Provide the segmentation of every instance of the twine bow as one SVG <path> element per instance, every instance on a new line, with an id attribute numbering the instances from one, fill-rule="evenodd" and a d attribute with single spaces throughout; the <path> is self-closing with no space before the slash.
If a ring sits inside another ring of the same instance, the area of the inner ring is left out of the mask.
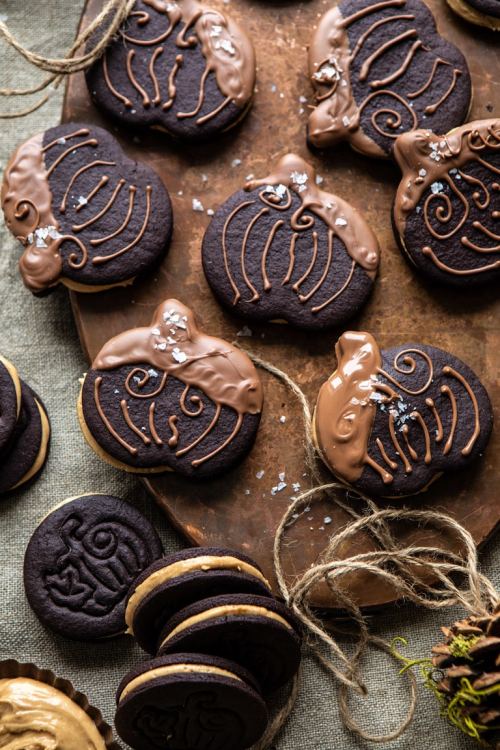
<path id="1" fill-rule="evenodd" d="M 395 730 L 382 735 L 374 735 L 361 728 L 352 714 L 349 702 L 351 692 L 365 696 L 368 692 L 363 678 L 362 661 L 369 647 L 380 650 L 397 659 L 393 643 L 373 635 L 370 631 L 367 619 L 353 597 L 342 585 L 342 579 L 354 573 L 367 573 L 390 585 L 395 596 L 431 610 L 441 609 L 459 605 L 472 615 L 490 614 L 500 601 L 499 594 L 486 576 L 479 571 L 476 545 L 469 531 L 449 515 L 434 511 L 406 508 L 381 508 L 370 498 L 338 482 L 318 484 L 293 499 L 277 528 L 274 543 L 274 566 L 280 592 L 285 601 L 302 624 L 307 645 L 318 661 L 332 676 L 339 685 L 339 709 L 344 726 L 367 742 L 384 743 L 399 738 L 409 727 L 414 717 L 417 704 L 417 685 L 415 675 L 410 670 L 402 670 L 409 681 L 409 705 L 407 713 Z M 283 553 L 286 538 L 306 507 L 326 497 L 353 520 L 331 536 L 327 546 L 314 565 L 290 582 L 284 570 Z M 250 352 L 245 350 L 254 363 L 280 380 L 295 394 L 301 406 L 305 434 L 304 445 L 307 465 L 312 481 L 320 482 L 319 463 L 312 436 L 312 414 L 307 398 L 299 386 L 286 373 Z M 320 618 L 311 603 L 314 593 L 322 583 L 328 587 L 336 604 L 348 615 L 355 644 L 354 652 L 350 656 L 339 642 L 338 636 L 346 632 Z M 434 528 L 453 536 L 462 550 L 460 554 L 435 546 L 399 545 L 392 526 L 402 521 L 418 527 Z M 270 728 L 256 750 L 263 750 L 270 745 L 291 713 L 298 688 L 295 680 L 288 702 L 278 710 Z M 377 548 L 341 559 L 337 556 L 341 547 L 360 534 L 368 534 Z"/>
<path id="2" fill-rule="evenodd" d="M 7 88 L 0 89 L 0 96 L 10 97 L 27 96 L 50 89 L 55 92 L 66 76 L 76 72 L 86 70 L 99 59 L 130 13 L 135 4 L 135 0 L 108 0 L 103 9 L 89 25 L 77 37 L 64 58 L 51 58 L 40 55 L 24 47 L 12 34 L 4 22 L 0 21 L 0 36 L 31 65 L 43 71 L 50 73 L 40 84 L 23 89 Z M 50 97 L 49 92 L 28 108 L 13 112 L 0 113 L 1 119 L 22 117 L 35 111 L 44 105 Z M 96 33 L 96 40 L 85 53 L 77 56 L 78 50 L 89 41 L 89 39 Z"/>

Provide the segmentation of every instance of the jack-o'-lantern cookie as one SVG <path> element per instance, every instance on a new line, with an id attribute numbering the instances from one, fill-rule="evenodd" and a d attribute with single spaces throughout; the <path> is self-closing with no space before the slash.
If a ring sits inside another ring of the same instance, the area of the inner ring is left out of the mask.
<path id="1" fill-rule="evenodd" d="M 308 130 L 309 142 L 316 147 L 328 147 L 340 141 L 348 141 L 353 148 L 369 156 L 390 157 L 397 135 L 426 126 L 436 132 L 445 132 L 464 121 L 469 111 L 471 98 L 471 81 L 467 64 L 461 52 L 438 34 L 434 17 L 422 0 L 342 0 L 338 6 L 328 11 L 320 21 L 309 51 L 309 69 L 315 92 L 316 106 L 310 116 Z"/>
<path id="2" fill-rule="evenodd" d="M 24 584 L 29 604 L 44 625 L 65 637 L 77 640 L 95 640 L 117 636 L 125 632 L 125 610 L 128 591 L 137 576 L 163 553 L 162 544 L 154 528 L 147 518 L 132 505 L 114 496 L 91 494 L 68 499 L 52 510 L 41 522 L 32 535 L 26 551 L 24 563 Z"/>
<path id="3" fill-rule="evenodd" d="M 145 473 L 173 470 L 192 477 L 208 477 L 226 470 L 244 456 L 252 446 L 259 425 L 263 401 L 262 385 L 256 370 L 247 355 L 227 342 L 207 335 L 199 329 L 193 312 L 177 300 L 167 300 L 158 307 L 150 326 L 127 331 L 110 340 L 99 352 L 84 380 L 79 405 L 80 422 L 86 438 L 97 453 L 114 465 L 127 471 Z"/>
<path id="4" fill-rule="evenodd" d="M 354 315 L 365 302 L 372 288 L 378 267 L 380 253 L 377 239 L 361 214 L 343 199 L 319 188 L 313 168 L 298 155 L 288 154 L 280 160 L 274 173 L 262 179 L 254 179 L 227 200 L 216 212 L 204 237 L 202 255 L 204 271 L 212 290 L 222 305 L 251 321 L 284 321 L 306 329 L 321 329 L 339 324 Z"/>
<path id="5" fill-rule="evenodd" d="M 128 159 L 115 139 L 106 131 L 93 125 L 70 123 L 53 128 L 34 136 L 17 148 L 5 170 L 2 188 L 2 206 L 7 226 L 25 248 L 19 265 L 24 284 L 35 294 L 45 294 L 60 282 L 77 291 L 91 292 L 129 283 L 159 263 L 169 246 L 172 230 L 172 212 L 168 193 L 160 178 L 151 168 Z"/>
<path id="6" fill-rule="evenodd" d="M 346 332 L 336 344 L 337 368 L 320 390 L 313 419 L 313 434 L 318 451 L 326 464 L 338 478 L 364 493 L 375 496 L 396 497 L 416 494 L 423 491 L 442 474 L 467 467 L 484 451 L 491 433 L 493 418 L 491 405 L 486 390 L 472 370 L 458 358 L 440 349 L 422 344 L 408 344 L 382 351 L 373 335 L 361 332 Z"/>
<path id="7" fill-rule="evenodd" d="M 397 239 L 405 254 L 417 269 L 434 281 L 457 286 L 467 286 L 499 279 L 500 270 L 500 118 L 469 123 L 453 130 L 444 137 L 422 130 L 400 136 L 396 142 L 394 155 L 402 171 L 402 177 L 393 208 L 393 222 Z"/>
<path id="8" fill-rule="evenodd" d="M 496 31 L 500 31 L 500 4 L 499 0 L 447 0 L 448 6 L 465 20 L 474 24 Z"/>
<path id="9" fill-rule="evenodd" d="M 246 33 L 223 11 L 211 8 L 197 0 L 138 0 L 115 41 L 110 44 L 102 58 L 87 73 L 87 85 L 96 104 L 114 119 L 128 126 L 155 128 L 185 139 L 206 139 L 230 128 L 239 122 L 246 113 L 253 97 L 255 81 L 255 57 L 252 44 Z"/>

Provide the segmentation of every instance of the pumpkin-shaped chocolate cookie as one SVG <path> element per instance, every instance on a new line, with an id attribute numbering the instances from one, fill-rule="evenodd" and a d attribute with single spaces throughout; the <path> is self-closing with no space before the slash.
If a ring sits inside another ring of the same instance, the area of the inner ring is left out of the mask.
<path id="1" fill-rule="evenodd" d="M 357 150 L 369 156 L 386 157 L 391 155 L 395 140 L 400 134 L 422 127 L 428 127 L 436 132 L 445 132 L 466 119 L 470 107 L 471 85 L 469 70 L 461 52 L 438 33 L 433 15 L 422 0 L 342 0 L 340 4 L 327 12 L 320 21 L 309 51 L 309 69 L 315 91 L 316 107 L 310 115 L 308 133 L 310 143 L 317 147 L 327 147 L 345 139 Z"/>
<path id="2" fill-rule="evenodd" d="M 87 439 L 96 452 L 111 463 L 128 471 L 146 473 L 174 470 L 188 476 L 205 477 L 220 473 L 236 463 L 252 446 L 259 424 L 263 401 L 262 386 L 255 368 L 247 355 L 225 341 L 206 335 L 199 329 L 192 311 L 176 300 L 167 300 L 158 307 L 150 326 L 127 331 L 110 340 L 99 352 L 84 380 L 79 408 L 81 425 Z"/>

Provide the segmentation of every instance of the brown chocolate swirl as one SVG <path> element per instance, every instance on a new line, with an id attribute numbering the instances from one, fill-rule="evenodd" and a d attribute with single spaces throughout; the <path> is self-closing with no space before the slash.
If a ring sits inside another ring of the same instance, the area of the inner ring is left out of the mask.
<path id="1" fill-rule="evenodd" d="M 399 134 L 416 129 L 426 118 L 433 129 L 444 118 L 446 125 L 465 120 L 470 94 L 470 81 L 465 61 L 457 49 L 439 38 L 432 15 L 420 0 L 382 0 L 378 2 L 345 0 L 326 13 L 321 20 L 309 50 L 309 68 L 317 105 L 309 118 L 309 138 L 314 147 L 328 146 L 345 139 L 356 149 L 375 158 L 389 155 Z M 450 111 L 448 115 L 442 111 L 444 102 Z"/>
<path id="2" fill-rule="evenodd" d="M 495 231 L 494 225 L 500 214 L 498 207 L 498 195 L 500 191 L 500 120 L 492 118 L 468 123 L 441 137 L 426 130 L 420 130 L 400 136 L 396 142 L 394 156 L 402 171 L 402 176 L 394 206 L 394 223 L 404 245 L 408 219 L 418 210 L 423 220 L 419 251 L 441 271 L 456 277 L 472 277 L 500 267 L 500 233 Z M 448 260 L 445 253 L 449 239 L 466 252 L 463 264 L 459 266 L 452 260 Z"/>
<path id="3" fill-rule="evenodd" d="M 382 489 L 379 494 L 391 494 L 391 485 L 397 481 L 399 490 L 394 494 L 413 494 L 407 490 L 412 484 L 406 478 L 418 470 L 420 483 L 416 491 L 421 490 L 449 467 L 450 457 L 467 461 L 480 440 L 487 440 L 491 423 L 481 423 L 479 394 L 484 391 L 466 366 L 454 357 L 431 347 L 412 345 L 382 353 L 373 335 L 363 332 L 346 332 L 336 344 L 337 368 L 320 390 L 314 415 L 313 432 L 316 445 L 322 458 L 335 474 L 344 481 L 356 485 L 368 469 L 381 480 Z M 469 414 L 473 417 L 469 430 L 458 430 L 459 420 Z"/>

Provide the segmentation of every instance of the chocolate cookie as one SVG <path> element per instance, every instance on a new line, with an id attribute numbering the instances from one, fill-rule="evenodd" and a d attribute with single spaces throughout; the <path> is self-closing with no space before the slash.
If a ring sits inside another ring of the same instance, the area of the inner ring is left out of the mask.
<path id="1" fill-rule="evenodd" d="M 488 394 L 473 371 L 458 358 L 437 348 L 422 344 L 408 344 L 382 351 L 372 335 L 360 332 L 347 332 L 341 336 L 336 346 L 337 368 L 320 390 L 314 415 L 313 432 L 317 448 L 323 460 L 338 478 L 364 493 L 375 496 L 398 497 L 416 494 L 425 490 L 442 474 L 466 468 L 484 452 L 492 430 L 493 416 Z"/>
<path id="2" fill-rule="evenodd" d="M 268 719 L 266 706 L 251 675 L 236 663 L 200 654 L 178 654 L 147 661 L 132 670 L 122 681 L 117 692 L 117 711 L 115 717 L 115 727 L 120 737 L 135 750 L 156 750 L 163 748 L 174 750 L 242 750 L 254 744 L 264 734 Z"/>
<path id="3" fill-rule="evenodd" d="M 0 457 L 0 493 L 4 493 L 24 485 L 37 476 L 43 467 L 47 457 L 50 435 L 50 424 L 45 408 L 40 399 L 28 385 L 21 381 L 21 409 L 19 417 L 7 449 Z"/>
<path id="4" fill-rule="evenodd" d="M 0 355 L 0 451 L 4 450 L 12 438 L 20 412 L 22 396 L 21 395 L 21 383 L 16 369 L 13 364 Z"/>
<path id="5" fill-rule="evenodd" d="M 402 171 L 402 178 L 393 207 L 393 226 L 401 248 L 415 267 L 433 281 L 451 285 L 466 287 L 500 279 L 500 233 L 498 223 L 500 216 L 500 118 L 469 123 L 453 130 L 445 136 L 438 136 L 428 131 L 421 130 L 401 136 L 396 142 L 394 155 Z"/>
<path id="6" fill-rule="evenodd" d="M 427 127 L 435 132 L 444 132 L 466 120 L 471 103 L 471 81 L 467 64 L 461 52 L 438 34 L 433 15 L 422 0 L 342 0 L 338 6 L 328 11 L 321 20 L 309 50 L 309 69 L 315 91 L 316 107 L 310 115 L 308 130 L 309 143 L 322 149 L 345 139 L 354 149 L 369 156 L 390 157 L 397 136 L 420 127 Z"/>
<path id="7" fill-rule="evenodd" d="M 125 631 L 125 608 L 128 591 L 135 578 L 163 552 L 161 542 L 152 524 L 133 506 L 115 497 L 102 495 L 87 495 L 69 500 L 52 511 L 36 529 L 28 545 L 24 562 L 24 581 L 27 598 L 32 608 L 43 624 L 63 636 L 78 640 L 93 640 L 117 636 Z"/>
<path id="8" fill-rule="evenodd" d="M 159 263 L 168 248 L 172 232 L 172 212 L 168 193 L 160 178 L 151 168 L 128 159 L 117 142 L 107 131 L 92 125 L 69 123 L 48 130 L 31 138 L 16 149 L 4 173 L 1 198 L 7 226 L 25 248 L 19 265 L 24 284 L 35 294 L 46 293 L 60 282 L 77 291 L 92 292 L 129 283 Z"/>
<path id="9" fill-rule="evenodd" d="M 157 649 L 160 632 L 166 622 L 179 610 L 203 598 L 225 594 L 241 593 L 268 596 L 272 595 L 270 585 L 255 562 L 244 554 L 230 550 L 217 548 L 197 548 L 180 551 L 156 561 L 138 577 L 129 593 L 125 616 L 128 631 L 132 634 L 143 649 L 154 655 Z"/>
<path id="10" fill-rule="evenodd" d="M 146 473 L 174 470 L 188 476 L 203 478 L 225 471 L 243 457 L 252 446 L 258 429 L 263 402 L 262 386 L 255 368 L 246 354 L 224 341 L 207 335 L 199 329 L 193 312 L 177 300 L 167 300 L 157 308 L 150 326 L 131 330 L 117 336 L 107 343 L 98 354 L 84 380 L 79 406 L 80 423 L 86 439 L 100 456 L 112 464 L 127 471 Z"/>
<path id="11" fill-rule="evenodd" d="M 221 304 L 251 321 L 285 321 L 302 328 L 320 330 L 343 322 L 357 312 L 369 295 L 377 272 L 380 252 L 377 239 L 360 213 L 344 200 L 319 188 L 313 168 L 299 156 L 289 154 L 281 159 L 274 174 L 251 182 L 225 202 L 216 212 L 204 237 L 202 253 L 203 267 L 209 284 Z"/>
<path id="12" fill-rule="evenodd" d="M 255 81 L 255 57 L 252 43 L 243 30 L 224 12 L 210 8 L 196 0 L 180 0 L 174 3 L 163 0 L 137 0 L 133 10 L 115 41 L 108 47 L 104 55 L 86 74 L 88 88 L 96 104 L 114 119 L 128 126 L 157 128 L 184 139 L 207 139 L 234 126 L 246 113 L 253 97 Z"/>
<path id="13" fill-rule="evenodd" d="M 480 26 L 496 31 L 500 30 L 500 0 L 447 0 L 448 6 L 465 20 Z"/>
<path id="14" fill-rule="evenodd" d="M 255 595 L 237 594 L 211 597 L 197 602 L 180 611 L 167 622 L 160 635 L 158 651 L 161 655 L 178 651 L 197 651 L 231 659 L 242 665 L 254 674 L 264 692 L 270 692 L 282 686 L 292 678 L 299 668 L 301 656 L 301 638 L 298 625 L 290 610 L 283 604 L 274 599 Z"/>

